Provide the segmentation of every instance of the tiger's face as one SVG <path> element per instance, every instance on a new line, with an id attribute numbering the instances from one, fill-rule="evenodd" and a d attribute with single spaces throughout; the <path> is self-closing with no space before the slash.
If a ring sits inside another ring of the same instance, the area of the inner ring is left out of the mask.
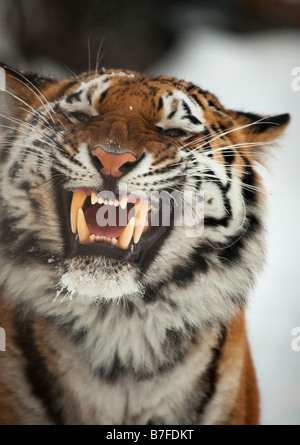
<path id="1" fill-rule="evenodd" d="M 169 292 L 195 282 L 201 294 L 201 285 L 225 289 L 225 294 L 237 287 L 237 300 L 241 298 L 242 289 L 250 286 L 256 269 L 260 267 L 263 258 L 262 237 L 262 217 L 263 211 L 262 186 L 254 165 L 262 152 L 261 145 L 277 137 L 288 122 L 288 115 L 263 119 L 254 115 L 226 110 L 213 95 L 189 83 L 168 77 L 151 77 L 128 71 L 113 70 L 83 75 L 78 78 L 58 81 L 35 78 L 29 79 L 7 70 L 6 109 L 8 131 L 1 153 L 1 263 L 1 283 L 25 301 L 36 299 L 42 288 L 44 294 L 56 292 L 54 299 L 74 301 L 84 305 L 106 300 L 135 299 L 143 300 L 156 298 L 163 286 L 168 286 Z"/>

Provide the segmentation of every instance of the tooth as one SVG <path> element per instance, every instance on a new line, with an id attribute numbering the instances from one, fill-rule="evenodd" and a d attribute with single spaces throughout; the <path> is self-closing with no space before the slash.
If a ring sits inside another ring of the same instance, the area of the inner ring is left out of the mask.
<path id="1" fill-rule="evenodd" d="M 73 194 L 70 212 L 71 229 L 74 234 L 76 233 L 77 229 L 77 217 L 78 211 L 83 205 L 85 201 L 87 196 L 83 193 L 79 191 L 74 191 Z"/>
<path id="2" fill-rule="evenodd" d="M 119 201 L 116 199 L 114 202 L 114 206 L 116 207 L 119 206 Z"/>
<path id="3" fill-rule="evenodd" d="M 110 205 L 114 205 L 114 202 L 111 198 L 108 203 Z"/>
<path id="4" fill-rule="evenodd" d="M 98 202 L 99 204 L 103 204 L 103 198 L 101 196 L 98 198 Z"/>
<path id="5" fill-rule="evenodd" d="M 113 244 L 115 246 L 117 244 L 118 240 L 116 238 L 112 238 L 111 240 L 111 244 Z"/>
<path id="6" fill-rule="evenodd" d="M 101 238 L 98 234 L 96 237 L 96 241 L 100 241 L 101 239 L 99 238 Z"/>
<path id="7" fill-rule="evenodd" d="M 93 233 L 91 236 L 90 234 L 90 239 L 93 243 L 95 241 L 96 237 Z"/>
<path id="8" fill-rule="evenodd" d="M 97 203 L 98 199 L 97 198 L 97 194 L 94 192 L 92 192 L 91 195 L 91 202 L 93 206 L 95 203 Z"/>
<path id="9" fill-rule="evenodd" d="M 139 202 L 139 203 L 135 205 L 135 214 L 136 220 L 135 224 L 134 237 L 134 242 L 136 245 L 139 241 L 144 231 L 145 225 L 147 219 L 147 215 L 150 208 L 148 204 L 143 202 Z"/>
<path id="10" fill-rule="evenodd" d="M 106 197 L 104 200 L 104 204 L 107 205 L 108 203 L 108 199 Z"/>
<path id="11" fill-rule="evenodd" d="M 131 218 L 128 223 L 118 240 L 119 246 L 122 249 L 126 250 L 128 247 L 132 238 L 134 230 L 135 222 L 135 217 L 131 217 Z"/>
<path id="12" fill-rule="evenodd" d="M 77 225 L 79 240 L 80 242 L 84 242 L 90 237 L 90 233 L 88 228 L 86 222 L 82 208 L 79 208 L 77 218 Z"/>
<path id="13" fill-rule="evenodd" d="M 127 196 L 123 196 L 119 204 L 123 210 L 124 209 L 125 209 L 127 205 L 128 199 L 128 197 Z"/>

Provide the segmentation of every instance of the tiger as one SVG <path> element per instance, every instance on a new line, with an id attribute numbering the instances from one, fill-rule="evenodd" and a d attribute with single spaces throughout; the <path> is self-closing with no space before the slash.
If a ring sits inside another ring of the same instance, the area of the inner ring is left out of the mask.
<path id="1" fill-rule="evenodd" d="M 260 398 L 256 373 L 249 345 L 245 315 L 257 277 L 266 262 L 266 194 L 260 166 L 267 163 L 268 147 L 278 142 L 290 120 L 289 114 L 262 115 L 225 108 L 214 94 L 190 82 L 165 75 L 148 75 L 129 70 L 103 68 L 59 79 L 17 70 L 1 63 L 1 137 L 0 298 L 0 325 L 6 336 L 6 349 L 0 352 L 0 424 L 7 425 L 254 425 L 260 424 Z"/>

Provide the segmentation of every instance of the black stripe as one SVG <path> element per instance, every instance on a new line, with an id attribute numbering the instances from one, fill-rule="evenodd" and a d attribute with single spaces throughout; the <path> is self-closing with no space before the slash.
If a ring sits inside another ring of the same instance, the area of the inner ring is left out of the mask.
<path id="1" fill-rule="evenodd" d="M 81 162 L 76 158 L 72 154 L 68 153 L 62 145 L 57 143 L 57 147 L 59 148 L 58 153 L 63 156 L 69 161 L 79 166 L 84 169 L 87 169 L 87 167 Z M 74 145 L 68 138 L 66 141 L 66 144 L 68 144 L 73 148 L 74 152 L 78 153 L 78 148 L 74 146 Z M 56 158 L 54 159 L 58 159 L 56 154 Z M 72 172 L 70 169 L 68 170 L 71 172 Z"/>
<path id="2" fill-rule="evenodd" d="M 16 179 L 17 179 L 17 175 L 22 168 L 21 162 L 17 161 L 10 167 L 9 172 L 9 179 L 12 181 Z"/>
<path id="3" fill-rule="evenodd" d="M 202 151 L 206 152 L 206 155 L 210 157 L 213 157 L 213 150 L 210 143 L 208 141 L 206 142 L 202 145 L 201 150 Z"/>
<path id="4" fill-rule="evenodd" d="M 229 247 L 216 246 L 219 250 L 219 260 L 224 264 L 230 265 L 233 263 L 239 263 L 241 260 L 242 253 L 245 248 L 245 245 L 252 236 L 256 233 L 263 228 L 262 224 L 259 220 L 255 215 L 247 215 L 247 219 L 244 224 L 244 233 L 235 237 L 229 238 L 226 243 Z"/>
<path id="5" fill-rule="evenodd" d="M 160 97 L 158 102 L 158 106 L 157 110 L 159 111 L 163 106 L 163 101 L 162 97 Z"/>
<path id="6" fill-rule="evenodd" d="M 16 130 L 12 130 L 6 140 L 4 146 L 0 152 L 0 162 L 3 163 L 7 161 L 10 151 L 11 147 L 13 144 L 18 134 L 18 131 Z"/>
<path id="7" fill-rule="evenodd" d="M 106 89 L 100 96 L 99 101 L 99 103 L 103 101 L 107 95 L 109 90 L 110 89 Z"/>
<path id="8" fill-rule="evenodd" d="M 228 149 L 225 147 L 222 151 L 223 156 L 226 163 L 227 164 L 232 164 L 234 161 L 236 156 L 235 155 L 234 151 L 232 149 Z M 231 170 L 230 172 L 230 178 L 231 176 Z"/>
<path id="9" fill-rule="evenodd" d="M 52 182 L 52 186 L 54 193 L 55 197 L 56 215 L 59 215 L 58 222 L 59 220 L 61 238 L 63 242 L 65 255 L 67 255 L 72 247 L 71 243 L 73 239 L 70 229 L 70 208 L 71 204 L 72 194 L 67 192 L 63 189 L 63 185 L 66 181 L 66 177 L 54 167 L 51 168 Z"/>
<path id="10" fill-rule="evenodd" d="M 213 136 L 218 136 L 218 138 L 221 138 L 222 137 L 219 129 L 213 124 L 210 125 L 212 130 L 213 130 L 214 134 Z"/>
<path id="11" fill-rule="evenodd" d="M 192 115 L 191 110 L 187 103 L 183 100 L 180 102 L 182 102 L 183 108 L 187 115 L 191 115 L 191 113 Z"/>
<path id="12" fill-rule="evenodd" d="M 262 133 L 267 130 L 271 129 L 279 125 L 286 125 L 290 119 L 290 115 L 286 113 L 281 115 L 269 116 L 264 117 L 260 115 L 254 114 L 253 113 L 237 111 L 236 114 L 238 116 L 242 116 L 246 117 L 248 121 L 252 122 L 254 125 L 251 126 L 251 132 L 258 134 Z"/>
<path id="13" fill-rule="evenodd" d="M 246 166 L 244 171 L 243 180 L 244 187 L 242 187 L 242 193 L 244 198 L 247 203 L 251 204 L 255 204 L 257 201 L 257 191 L 252 187 L 255 187 L 256 181 L 256 174 L 254 170 L 251 166 Z"/>
<path id="14" fill-rule="evenodd" d="M 160 301 L 165 301 L 165 298 L 161 291 L 162 286 L 166 283 L 164 282 L 159 282 L 152 286 L 147 286 L 144 294 L 142 298 L 143 302 L 143 303 L 150 304 L 154 303 L 159 300 Z M 170 301 L 167 302 L 172 306 L 176 304 Z"/>
<path id="15" fill-rule="evenodd" d="M 232 209 L 227 193 L 229 189 L 231 184 L 230 179 L 226 185 L 223 185 L 221 181 L 220 181 L 212 170 L 208 170 L 204 175 L 204 179 L 208 182 L 213 182 L 218 185 L 222 194 L 223 204 L 226 212 L 225 216 L 220 218 L 210 217 L 204 217 L 204 226 L 211 226 L 215 227 L 221 225 L 227 228 L 229 222 L 232 218 Z M 226 172 L 229 174 L 229 179 L 231 176 L 230 170 Z M 216 179 L 211 179 L 212 174 Z M 206 174 L 207 175 L 211 176 L 206 178 Z"/>
<path id="16" fill-rule="evenodd" d="M 167 117 L 167 119 L 171 119 L 176 113 L 178 110 L 177 109 L 175 110 L 170 113 L 169 114 Z"/>
<path id="17" fill-rule="evenodd" d="M 194 252 L 188 260 L 188 264 L 183 265 L 174 267 L 172 271 L 172 275 L 170 281 L 179 287 L 185 288 L 185 287 L 193 282 L 195 274 L 202 273 L 207 273 L 209 268 L 208 263 L 205 257 L 206 251 L 201 247 L 197 247 L 199 248 L 194 248 Z"/>
<path id="18" fill-rule="evenodd" d="M 201 108 L 203 108 L 203 105 L 200 100 L 196 93 L 192 94 L 190 94 L 190 95 Z M 199 93 L 202 94 L 202 92 Z"/>
<path id="19" fill-rule="evenodd" d="M 204 412 L 208 404 L 213 397 L 215 393 L 218 381 L 218 367 L 219 363 L 222 353 L 222 348 L 225 342 L 226 336 L 226 329 L 227 328 L 223 327 L 219 337 L 218 343 L 216 347 L 212 348 L 212 355 L 211 360 L 205 372 L 201 376 L 199 380 L 199 388 L 201 392 L 202 397 L 200 402 L 197 408 L 197 413 L 201 416 Z"/>
<path id="20" fill-rule="evenodd" d="M 204 220 L 204 227 L 206 226 L 213 227 L 222 226 L 227 227 L 229 223 L 229 219 L 232 219 L 228 216 L 224 216 L 224 217 L 217 219 L 219 218 L 211 217 L 205 217 Z"/>
<path id="21" fill-rule="evenodd" d="M 68 103 L 72 103 L 76 101 L 79 102 L 81 99 L 82 90 L 79 91 L 74 93 L 73 93 L 66 97 L 66 102 Z"/>
<path id="22" fill-rule="evenodd" d="M 202 124 L 201 121 L 198 120 L 195 116 L 191 115 L 185 115 L 184 118 L 188 119 L 192 124 L 197 125 Z"/>
<path id="23" fill-rule="evenodd" d="M 24 262 L 29 263 L 36 262 L 39 264 L 44 264 L 49 266 L 48 260 L 50 255 L 52 258 L 52 254 L 49 254 L 49 248 L 43 249 L 42 243 L 47 246 L 47 239 L 40 240 L 37 236 L 36 232 L 29 230 L 20 230 L 19 228 L 17 233 L 14 226 L 9 230 L 2 230 L 5 225 L 4 221 L 1 225 L 2 233 L 5 233 L 5 240 L 3 236 L 1 242 L 2 245 L 8 248 L 6 253 L 8 257 L 13 259 L 16 264 L 24 265 Z M 10 232 L 12 234 L 12 238 L 8 238 Z M 58 258 L 55 256 L 56 260 Z"/>
<path id="24" fill-rule="evenodd" d="M 220 105 L 218 105 L 211 97 L 210 99 L 206 98 L 207 100 L 207 102 L 209 106 L 214 108 L 219 111 L 223 111 L 223 110 Z"/>
<path id="25" fill-rule="evenodd" d="M 62 387 L 58 384 L 57 377 L 52 374 L 48 368 L 44 357 L 35 341 L 35 334 L 32 321 L 26 319 L 26 322 L 22 317 L 17 316 L 15 321 L 16 335 L 16 340 L 19 347 L 26 362 L 25 369 L 26 377 L 32 389 L 32 393 L 40 400 L 46 411 L 49 417 L 56 425 L 64 425 L 64 418 L 62 405 L 63 391 Z"/>
<path id="26" fill-rule="evenodd" d="M 64 336 L 66 336 L 75 343 L 78 344 L 83 343 L 88 333 L 88 327 L 75 328 L 75 324 L 78 318 L 77 315 L 71 318 L 67 318 L 53 315 L 45 316 L 46 323 L 52 324 L 60 330 Z"/>
<path id="27" fill-rule="evenodd" d="M 151 166 L 155 166 L 167 160 L 173 160 L 173 156 L 167 155 L 163 157 L 152 163 Z M 152 173 L 157 173 L 157 171 L 153 172 L 150 173 L 154 174 Z"/>
<path id="28" fill-rule="evenodd" d="M 194 116 L 193 116 L 190 108 L 186 102 L 182 100 L 182 104 L 186 114 L 185 115 L 184 117 L 188 119 L 192 123 L 196 125 L 197 124 L 201 124 L 201 122 Z"/>
<path id="29" fill-rule="evenodd" d="M 110 383 L 113 383 L 120 379 L 122 379 L 126 376 L 129 376 L 133 378 L 137 381 L 148 380 L 152 379 L 156 376 L 162 375 L 173 369 L 177 365 L 184 360 L 185 356 L 189 352 L 190 346 L 195 340 L 199 333 L 197 329 L 189 326 L 185 324 L 185 328 L 181 330 L 174 330 L 170 329 L 165 331 L 165 336 L 160 345 L 160 356 L 162 351 L 164 353 L 164 357 L 161 361 L 158 357 L 152 345 L 144 335 L 145 346 L 148 353 L 150 353 L 152 366 L 149 368 L 143 365 L 138 368 L 134 365 L 133 357 L 129 357 L 125 364 L 121 360 L 118 351 L 112 352 L 112 361 L 108 364 L 104 364 L 98 367 L 96 374 L 99 377 Z"/>

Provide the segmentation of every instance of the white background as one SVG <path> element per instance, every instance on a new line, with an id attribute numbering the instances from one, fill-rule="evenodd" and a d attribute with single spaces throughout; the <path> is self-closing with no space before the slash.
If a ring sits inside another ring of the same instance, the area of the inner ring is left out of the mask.
<path id="1" fill-rule="evenodd" d="M 272 149 L 268 169 L 262 170 L 268 194 L 269 209 L 268 220 L 268 239 L 269 253 L 266 267 L 260 274 L 255 291 L 251 298 L 248 310 L 248 332 L 260 387 L 262 420 L 262 424 L 300 424 L 300 352 L 292 351 L 292 329 L 300 326 L 300 181 L 300 91 L 292 91 L 292 81 L 296 78 L 292 74 L 293 67 L 300 67 L 300 32 L 280 31 L 246 36 L 236 35 L 207 28 L 192 28 L 179 37 L 177 47 L 164 60 L 152 67 L 152 74 L 167 74 L 193 82 L 197 85 L 214 93 L 227 108 L 264 114 L 278 114 L 289 112 L 293 119 L 279 147 Z M 297 84 L 300 89 L 300 78 Z"/>

